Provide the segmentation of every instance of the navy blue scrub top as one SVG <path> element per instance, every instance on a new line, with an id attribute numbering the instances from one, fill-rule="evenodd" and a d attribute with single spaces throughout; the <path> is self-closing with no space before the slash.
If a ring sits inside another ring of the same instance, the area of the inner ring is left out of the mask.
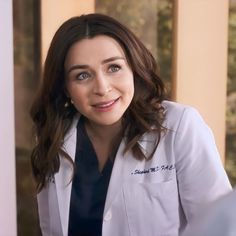
<path id="1" fill-rule="evenodd" d="M 109 158 L 102 171 L 99 171 L 98 160 L 95 151 L 89 138 L 87 134 L 84 125 L 84 121 L 82 117 L 77 126 L 77 144 L 76 149 L 75 164 L 76 168 L 72 186 L 70 206 L 69 221 L 68 236 L 102 236 L 102 230 L 103 214 L 105 203 L 106 196 L 110 178 L 113 166 L 113 161 Z"/>

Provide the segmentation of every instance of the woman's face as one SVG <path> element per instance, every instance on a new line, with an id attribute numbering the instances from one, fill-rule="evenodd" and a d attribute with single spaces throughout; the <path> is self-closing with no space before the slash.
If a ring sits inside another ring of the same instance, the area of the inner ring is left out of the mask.
<path id="1" fill-rule="evenodd" d="M 124 53 L 119 43 L 112 38 L 107 36 L 100 35 L 90 39 L 84 39 L 72 45 L 67 54 L 65 62 L 65 72 L 66 86 L 68 94 L 72 100 L 76 109 L 92 123 L 99 125 L 111 125 L 120 121 L 124 113 L 130 104 L 134 94 L 134 80 L 132 71 L 128 64 Z"/>

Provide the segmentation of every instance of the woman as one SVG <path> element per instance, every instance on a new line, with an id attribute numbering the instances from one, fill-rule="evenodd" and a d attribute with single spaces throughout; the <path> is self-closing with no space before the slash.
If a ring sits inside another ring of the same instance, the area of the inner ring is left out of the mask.
<path id="1" fill-rule="evenodd" d="M 229 182 L 220 160 L 214 141 L 213 135 L 196 110 L 190 107 L 164 100 L 164 88 L 163 83 L 158 75 L 156 63 L 151 54 L 131 31 L 115 20 L 107 16 L 98 14 L 91 14 L 69 19 L 57 31 L 50 46 L 45 64 L 42 86 L 30 112 L 36 128 L 37 143 L 32 153 L 32 166 L 38 189 L 38 206 L 41 230 L 43 235 L 82 235 L 125 236 L 178 235 L 200 208 L 231 190 Z"/>

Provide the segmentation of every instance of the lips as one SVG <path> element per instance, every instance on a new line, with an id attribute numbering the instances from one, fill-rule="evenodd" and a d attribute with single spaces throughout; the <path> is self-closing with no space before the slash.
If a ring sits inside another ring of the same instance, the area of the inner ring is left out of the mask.
<path id="1" fill-rule="evenodd" d="M 100 109 L 107 109 L 112 107 L 119 99 L 118 97 L 117 99 L 111 100 L 109 101 L 101 102 L 91 105 L 95 108 Z"/>

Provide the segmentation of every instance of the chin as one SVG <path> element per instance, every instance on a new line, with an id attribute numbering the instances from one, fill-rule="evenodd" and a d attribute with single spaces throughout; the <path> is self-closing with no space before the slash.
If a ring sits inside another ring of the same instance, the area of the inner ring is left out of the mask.
<path id="1" fill-rule="evenodd" d="M 112 118 L 110 119 L 106 118 L 99 120 L 93 121 L 96 123 L 103 126 L 111 126 L 119 123 L 120 121 L 121 123 L 121 117 L 116 117 L 118 118 Z"/>

